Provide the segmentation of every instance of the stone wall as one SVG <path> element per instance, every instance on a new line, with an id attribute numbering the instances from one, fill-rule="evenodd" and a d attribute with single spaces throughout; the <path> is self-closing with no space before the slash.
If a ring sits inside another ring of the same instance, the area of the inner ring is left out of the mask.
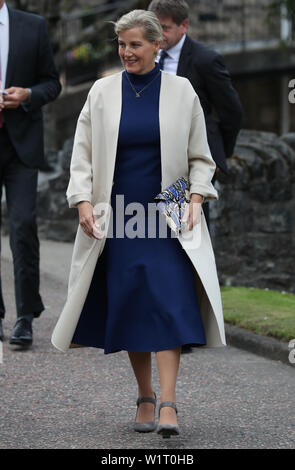
<path id="1" fill-rule="evenodd" d="M 220 280 L 222 285 L 240 285 L 276 289 L 295 292 L 295 271 L 294 267 L 295 253 L 295 134 L 288 134 L 280 138 L 276 134 L 243 130 L 240 134 L 233 157 L 228 160 L 230 175 L 226 177 L 222 174 L 218 174 L 216 185 L 220 198 L 218 202 L 211 203 L 211 230 Z"/>
<path id="2" fill-rule="evenodd" d="M 89 91 L 94 81 L 81 84 L 74 87 L 63 87 L 61 95 L 53 102 L 48 104 L 43 108 L 44 112 L 44 125 L 45 149 L 52 151 L 56 151 L 62 148 L 66 140 L 73 136 L 76 126 L 78 117 L 85 102 Z"/>
<path id="3" fill-rule="evenodd" d="M 234 43 L 247 41 L 278 39 L 280 35 L 280 19 L 276 17 L 269 21 L 268 19 L 268 9 L 271 2 L 267 0 L 199 0 L 187 0 L 190 6 L 190 33 L 194 38 L 211 45 L 222 43 Z"/>

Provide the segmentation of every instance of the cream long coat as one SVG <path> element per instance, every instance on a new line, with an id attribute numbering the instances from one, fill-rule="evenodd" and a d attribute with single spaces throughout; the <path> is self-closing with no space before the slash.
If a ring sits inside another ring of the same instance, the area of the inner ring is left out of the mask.
<path id="1" fill-rule="evenodd" d="M 90 91 L 86 102 L 79 117 L 76 130 L 71 165 L 71 175 L 67 193 L 69 207 L 75 207 L 79 201 L 88 201 L 94 206 L 102 202 L 110 202 L 115 164 L 122 102 L 122 71 L 96 81 Z M 217 199 L 217 193 L 210 181 L 216 168 L 207 143 L 204 115 L 198 97 L 187 79 L 162 72 L 159 112 L 161 147 L 162 190 L 181 176 L 188 177 L 190 184 L 190 192 L 202 194 L 206 200 Z M 72 339 L 90 286 L 96 264 L 103 249 L 106 239 L 99 240 L 88 237 L 79 226 L 76 235 L 70 272 L 67 300 L 55 327 L 51 339 L 53 346 L 64 352 L 77 345 L 72 344 Z M 186 241 L 184 236 L 180 236 L 179 240 L 195 268 L 196 285 L 201 313 L 206 335 L 207 347 L 226 346 L 221 298 L 214 255 L 203 212 L 199 223 L 192 230 L 201 230 L 201 245 L 193 244 Z"/>

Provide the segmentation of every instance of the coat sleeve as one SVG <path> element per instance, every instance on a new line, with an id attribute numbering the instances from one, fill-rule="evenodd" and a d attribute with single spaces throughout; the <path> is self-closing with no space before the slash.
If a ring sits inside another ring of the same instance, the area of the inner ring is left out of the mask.
<path id="1" fill-rule="evenodd" d="M 31 87 L 32 92 L 30 102 L 27 106 L 30 111 L 33 111 L 50 102 L 56 99 L 61 90 L 61 85 L 59 79 L 58 72 L 55 65 L 54 58 L 47 27 L 46 20 L 43 18 L 39 18 L 39 43 L 35 45 L 38 47 L 38 51 L 35 75 L 36 75 L 36 82 Z"/>
<path id="2" fill-rule="evenodd" d="M 70 208 L 77 207 L 77 203 L 83 201 L 87 201 L 91 203 L 92 199 L 92 135 L 90 109 L 90 92 L 78 119 L 74 140 L 70 169 L 70 179 L 66 193 L 68 202 Z"/>
<path id="3" fill-rule="evenodd" d="M 190 193 L 197 193 L 203 196 L 207 200 L 213 200 L 218 199 L 218 194 L 211 182 L 216 169 L 216 165 L 211 155 L 207 139 L 207 134 L 203 110 L 197 95 L 195 95 L 191 124 L 189 139 L 188 152 L 189 175 L 190 187 Z"/>
<path id="4" fill-rule="evenodd" d="M 203 70 L 204 71 L 206 87 L 209 99 L 215 110 L 219 119 L 219 127 L 222 135 L 226 157 L 228 158 L 232 155 L 237 137 L 242 125 L 242 107 L 237 92 L 233 87 L 229 73 L 225 67 L 223 57 L 217 53 L 213 60 L 207 62 Z"/>

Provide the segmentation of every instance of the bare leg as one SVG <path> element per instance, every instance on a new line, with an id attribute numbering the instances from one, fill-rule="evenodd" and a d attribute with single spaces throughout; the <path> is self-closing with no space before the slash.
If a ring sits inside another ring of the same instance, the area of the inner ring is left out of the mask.
<path id="1" fill-rule="evenodd" d="M 171 401 L 176 403 L 176 395 L 175 391 L 176 383 L 180 360 L 181 347 L 180 347 L 169 350 L 160 351 L 156 352 L 156 356 L 159 373 L 161 389 L 161 394 L 160 401 Z M 160 416 L 158 424 L 168 424 L 177 425 L 177 417 L 176 412 L 173 408 L 169 407 L 163 407 L 160 411 Z"/>
<path id="2" fill-rule="evenodd" d="M 138 397 L 150 397 L 154 398 L 154 393 L 152 385 L 152 375 L 151 352 L 132 352 L 128 351 L 129 358 L 138 384 Z M 136 422 L 150 422 L 154 420 L 154 405 L 151 403 L 141 403 L 138 408 Z"/>

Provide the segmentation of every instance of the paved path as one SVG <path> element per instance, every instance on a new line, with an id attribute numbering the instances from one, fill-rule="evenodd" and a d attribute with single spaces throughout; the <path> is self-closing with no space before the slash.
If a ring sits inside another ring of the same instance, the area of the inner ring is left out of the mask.
<path id="1" fill-rule="evenodd" d="M 25 448 L 144 449 L 267 448 L 295 448 L 294 401 L 295 379 L 294 368 L 232 347 L 208 350 L 195 348 L 192 354 L 182 355 L 177 390 L 177 400 L 179 411 L 180 436 L 165 441 L 155 433 L 145 434 L 134 433 L 132 427 L 136 409 L 137 388 L 126 351 L 105 356 L 102 350 L 92 348 L 71 350 L 67 355 L 58 351 L 50 344 L 50 337 L 66 296 L 66 280 L 72 248 L 69 244 L 41 241 L 41 291 L 46 308 L 41 317 L 34 321 L 34 343 L 32 349 L 21 351 L 6 341 L 15 323 L 15 312 L 12 268 L 6 239 L 4 239 L 2 264 L 3 284 L 7 313 L 4 323 L 5 341 L 3 345 L 3 362 L 0 366 L 0 386 L 1 392 L 0 415 L 0 448 Z M 153 372 L 155 391 L 159 394 L 160 389 L 155 359 L 153 354 Z"/>

